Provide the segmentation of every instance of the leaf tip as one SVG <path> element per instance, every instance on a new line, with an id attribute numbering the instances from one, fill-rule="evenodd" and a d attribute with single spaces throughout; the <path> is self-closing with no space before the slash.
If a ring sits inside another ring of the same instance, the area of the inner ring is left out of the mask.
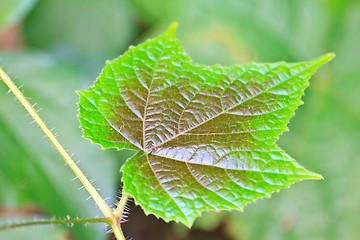
<path id="1" fill-rule="evenodd" d="M 324 177 L 322 175 L 318 174 L 314 174 L 314 179 L 324 180 Z"/>
<path id="2" fill-rule="evenodd" d="M 332 59 L 336 57 L 336 54 L 334 52 L 328 53 L 322 56 L 325 58 L 326 62 L 328 62 L 332 60 Z"/>
<path id="3" fill-rule="evenodd" d="M 322 65 L 326 63 L 331 61 L 336 55 L 335 53 L 331 52 L 332 53 L 328 53 L 313 60 L 315 61 L 319 64 L 317 65 Z"/>
<path id="4" fill-rule="evenodd" d="M 176 30 L 178 26 L 178 22 L 173 22 L 169 27 L 166 32 L 165 34 L 167 34 L 173 37 L 175 37 Z"/>
<path id="5" fill-rule="evenodd" d="M 317 173 L 311 172 L 311 175 L 310 175 L 306 178 L 310 179 L 319 180 L 323 180 L 324 179 L 322 175 Z"/>

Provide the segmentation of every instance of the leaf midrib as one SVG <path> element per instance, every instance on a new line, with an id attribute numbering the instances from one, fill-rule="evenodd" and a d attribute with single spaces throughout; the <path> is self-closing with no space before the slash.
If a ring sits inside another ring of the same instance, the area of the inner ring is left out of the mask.
<path id="1" fill-rule="evenodd" d="M 287 79 L 274 85 L 267 89 L 254 95 L 247 99 L 227 109 L 222 111 L 206 120 L 199 124 L 184 131 L 177 134 L 165 141 L 161 143 L 150 148 L 148 151 L 149 152 L 163 145 L 168 142 L 169 142 L 178 137 L 185 134 L 190 131 L 197 128 L 206 123 L 235 108 L 246 102 L 255 98 L 262 94 L 263 94 L 276 87 L 294 78 L 307 71 L 314 66 L 314 65 L 318 63 L 316 62 L 310 65 L 303 70 L 294 75 Z M 275 67 L 267 71 L 269 72 L 275 68 Z M 298 65 L 303 64 L 305 63 L 299 63 L 301 64 L 296 64 Z"/>
<path id="2" fill-rule="evenodd" d="M 158 65 L 162 58 L 164 51 L 165 46 L 168 41 L 168 39 L 162 46 L 161 52 L 159 57 L 154 68 L 154 70 L 151 79 L 150 85 L 149 85 L 147 97 L 144 109 L 144 113 L 142 121 L 143 123 L 143 149 L 146 153 L 146 135 L 145 131 L 146 129 L 145 127 L 146 123 L 147 111 L 150 97 L 155 74 L 157 70 Z M 149 152 L 152 150 L 150 149 L 147 151 Z"/>

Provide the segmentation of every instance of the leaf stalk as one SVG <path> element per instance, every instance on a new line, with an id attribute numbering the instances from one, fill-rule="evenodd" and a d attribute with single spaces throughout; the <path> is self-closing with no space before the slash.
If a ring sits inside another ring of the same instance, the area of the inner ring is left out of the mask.
<path id="1" fill-rule="evenodd" d="M 110 225 L 113 230 L 115 237 L 119 240 L 124 240 L 126 239 L 123 234 L 122 230 L 120 226 L 121 220 L 123 219 L 124 213 L 128 199 L 129 199 L 129 195 L 123 192 L 120 200 L 117 205 L 117 207 L 114 211 L 113 223 L 111 224 Z"/>

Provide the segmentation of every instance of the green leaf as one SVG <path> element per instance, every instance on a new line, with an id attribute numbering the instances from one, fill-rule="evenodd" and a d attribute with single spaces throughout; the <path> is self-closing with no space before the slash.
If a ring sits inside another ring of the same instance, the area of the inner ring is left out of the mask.
<path id="1" fill-rule="evenodd" d="M 79 116 L 85 137 L 106 148 L 111 147 L 133 149 L 139 151 L 123 165 L 123 191 L 133 196 L 137 204 L 140 204 L 147 214 L 152 213 L 166 221 L 175 220 L 190 226 L 203 211 L 241 209 L 248 203 L 263 197 L 269 197 L 272 192 L 288 187 L 294 182 L 309 178 L 321 178 L 320 175 L 307 171 L 275 144 L 278 137 L 286 128 L 288 121 L 301 101 L 304 89 L 308 86 L 308 80 L 318 67 L 332 59 L 335 54 L 328 54 L 308 62 L 296 63 L 279 62 L 275 63 L 237 65 L 229 67 L 216 66 L 204 66 L 194 63 L 184 51 L 175 36 L 176 24 L 173 24 L 162 36 L 135 47 L 131 47 L 127 53 L 115 60 L 109 61 L 94 85 L 85 91 L 80 91 Z"/>

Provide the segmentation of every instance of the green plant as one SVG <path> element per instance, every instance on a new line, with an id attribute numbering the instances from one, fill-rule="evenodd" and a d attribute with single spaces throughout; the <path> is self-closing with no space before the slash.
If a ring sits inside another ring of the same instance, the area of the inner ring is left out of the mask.
<path id="1" fill-rule="evenodd" d="M 1 68 L 0 76 L 20 101 L 58 150 L 104 214 L 104 218 L 76 219 L 45 221 L 41 223 L 105 222 L 110 225 L 117 239 L 125 239 L 120 227 L 128 197 L 133 197 L 136 203 L 141 205 L 145 212 L 167 220 L 181 222 L 190 227 L 196 217 L 205 211 L 214 211 L 235 209 L 240 210 L 248 203 L 263 197 L 269 197 L 272 192 L 288 187 L 293 183 L 305 179 L 320 179 L 320 175 L 306 170 L 276 145 L 279 134 L 288 129 L 286 125 L 301 101 L 304 89 L 308 86 L 308 80 L 318 67 L 332 59 L 335 54 L 328 54 L 308 62 L 296 63 L 252 63 L 240 66 L 224 67 L 217 65 L 208 67 L 194 63 L 183 50 L 175 36 L 176 24 L 172 24 L 164 34 L 157 38 L 131 48 L 122 57 L 108 62 L 94 85 L 85 91 L 80 91 L 79 117 L 85 137 L 105 148 L 130 149 L 138 152 L 121 167 L 123 187 L 121 199 L 114 210 L 109 207 L 44 123 L 26 99 Z M 15 224 L 0 228 L 20 226 Z M 39 224 L 39 221 L 27 224 Z"/>

